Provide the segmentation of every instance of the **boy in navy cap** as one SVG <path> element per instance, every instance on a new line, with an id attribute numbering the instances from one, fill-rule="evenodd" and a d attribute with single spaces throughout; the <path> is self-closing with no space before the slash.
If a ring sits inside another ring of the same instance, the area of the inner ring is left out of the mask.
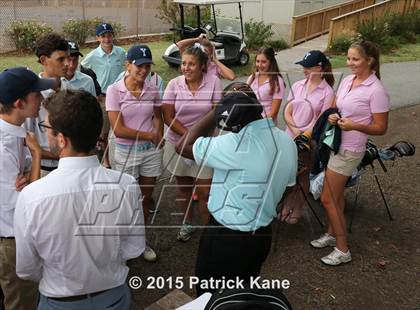
<path id="1" fill-rule="evenodd" d="M 83 54 L 79 50 L 79 48 L 76 42 L 68 41 L 69 53 L 67 60 L 67 69 L 64 77 L 72 89 L 77 89 L 84 90 L 90 93 L 94 96 L 96 96 L 96 92 L 94 83 L 92 78 L 78 70 L 79 64 L 79 56 L 83 57 Z"/>
<path id="2" fill-rule="evenodd" d="M 96 38 L 100 45 L 86 56 L 82 62 L 82 66 L 92 69 L 96 74 L 103 93 L 106 93 L 107 87 L 115 81 L 119 75 L 124 70 L 125 50 L 122 48 L 113 44 L 114 36 L 114 32 L 112 26 L 107 23 L 101 23 L 96 28 Z"/>
<path id="3" fill-rule="evenodd" d="M 0 288 L 3 293 L 5 309 L 24 310 L 36 308 L 37 287 L 35 283 L 19 279 L 16 274 L 15 243 L 13 221 L 16 200 L 19 193 L 27 184 L 38 179 L 40 174 L 41 149 L 37 141 L 32 133 L 27 133 L 22 126 L 26 118 L 38 116 L 42 98 L 41 91 L 55 87 L 56 79 L 40 79 L 34 72 L 22 67 L 6 69 L 0 75 L 0 193 Z"/>

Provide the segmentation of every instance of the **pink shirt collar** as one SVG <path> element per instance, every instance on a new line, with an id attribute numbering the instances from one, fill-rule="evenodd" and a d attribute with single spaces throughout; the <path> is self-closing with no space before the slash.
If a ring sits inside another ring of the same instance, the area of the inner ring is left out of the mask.
<path id="1" fill-rule="evenodd" d="M 129 93 L 129 91 L 126 86 L 125 83 L 125 77 L 119 81 L 114 85 L 116 85 L 116 89 L 121 92 L 128 93 Z M 150 87 L 150 82 L 145 80 L 144 83 L 143 88 L 141 93 L 141 97 L 143 95 L 145 91 L 147 91 Z"/>
<path id="2" fill-rule="evenodd" d="M 199 85 L 198 90 L 204 87 L 208 82 L 208 75 L 204 73 L 203 72 L 203 77 L 200 86 Z M 181 80 L 180 78 L 180 83 L 179 85 L 183 88 L 188 91 L 190 91 L 186 82 L 185 77 L 182 76 Z"/>

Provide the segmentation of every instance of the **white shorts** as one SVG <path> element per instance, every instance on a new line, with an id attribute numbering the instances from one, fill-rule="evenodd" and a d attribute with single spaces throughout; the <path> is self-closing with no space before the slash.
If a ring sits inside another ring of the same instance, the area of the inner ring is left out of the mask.
<path id="1" fill-rule="evenodd" d="M 117 170 L 131 175 L 137 179 L 141 176 L 148 177 L 159 177 L 162 172 L 162 163 L 163 153 L 162 149 L 156 149 L 154 145 L 150 142 L 143 144 L 138 144 L 133 146 L 117 144 L 115 146 L 114 158 L 115 162 L 115 170 Z"/>
<path id="2" fill-rule="evenodd" d="M 175 152 L 175 146 L 167 141 L 164 148 L 164 160 L 165 168 L 173 175 L 178 176 L 191 177 L 199 179 L 212 179 L 213 173 L 213 169 L 208 167 L 202 166 L 197 165 L 195 161 L 184 157 Z"/>

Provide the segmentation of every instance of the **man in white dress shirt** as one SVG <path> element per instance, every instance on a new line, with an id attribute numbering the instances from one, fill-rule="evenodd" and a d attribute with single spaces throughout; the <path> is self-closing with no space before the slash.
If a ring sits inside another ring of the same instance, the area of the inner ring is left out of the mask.
<path id="1" fill-rule="evenodd" d="M 16 201 L 20 191 L 30 182 L 39 179 L 40 171 L 41 149 L 39 145 L 32 134 L 28 134 L 22 126 L 26 117 L 36 117 L 39 111 L 42 98 L 40 91 L 53 87 L 55 80 L 41 79 L 34 73 L 26 68 L 21 67 L 8 69 L 0 73 L 0 197 L 0 289 L 4 296 L 4 305 L 6 310 L 30 310 L 35 309 L 37 293 L 36 283 L 19 279 L 16 274 L 15 261 L 15 233 L 13 227 L 13 220 Z M 0 309 L 2 303 L 0 299 Z"/>
<path id="2" fill-rule="evenodd" d="M 41 124 L 46 129 L 51 152 L 60 156 L 58 168 L 43 178 L 26 187 L 22 192 L 16 204 L 15 222 L 16 238 L 16 272 L 20 278 L 39 281 L 40 300 L 38 306 L 39 310 L 62 309 L 109 309 L 130 310 L 131 292 L 125 283 L 129 269 L 126 265 L 127 260 L 140 256 L 145 247 L 143 212 L 139 201 L 140 189 L 135 179 L 128 175 L 102 167 L 93 152 L 102 127 L 102 111 L 95 97 L 85 91 L 65 90 L 52 95 L 43 103 L 47 111 L 45 123 Z"/>

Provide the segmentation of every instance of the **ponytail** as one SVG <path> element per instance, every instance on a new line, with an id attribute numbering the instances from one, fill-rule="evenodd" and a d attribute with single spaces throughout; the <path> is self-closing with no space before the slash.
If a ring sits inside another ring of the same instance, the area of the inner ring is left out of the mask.
<path id="1" fill-rule="evenodd" d="M 329 61 L 323 65 L 322 68 L 322 76 L 320 77 L 324 78 L 327 83 L 328 83 L 332 88 L 335 82 L 335 79 L 333 74 L 332 73 L 332 66 L 330 62 Z"/>

